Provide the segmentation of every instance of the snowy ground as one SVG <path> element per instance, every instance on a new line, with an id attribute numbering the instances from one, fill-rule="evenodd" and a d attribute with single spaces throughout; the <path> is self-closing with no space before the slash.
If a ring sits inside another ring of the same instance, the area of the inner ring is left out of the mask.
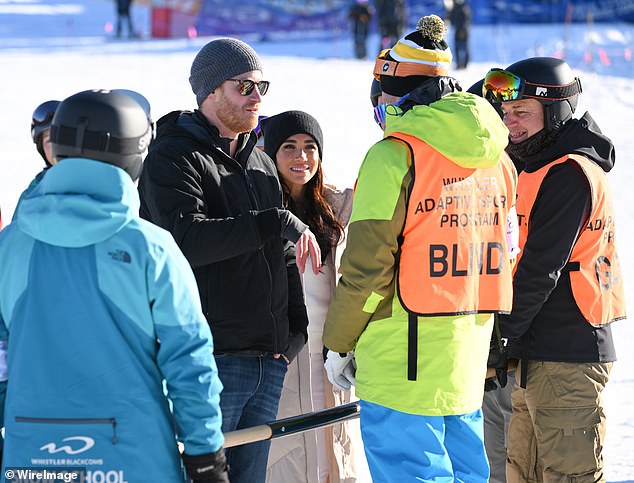
<path id="1" fill-rule="evenodd" d="M 28 125 L 33 107 L 47 99 L 62 99 L 78 91 L 93 88 L 125 88 L 138 90 L 150 100 L 155 118 L 173 109 L 193 108 L 195 101 L 187 80 L 190 66 L 196 52 L 208 39 L 113 41 L 106 32 L 114 19 L 114 2 L 103 0 L 31 0 L 0 0 L 0 205 L 5 223 L 10 219 L 19 194 L 43 165 L 31 142 Z M 617 164 L 610 176 L 615 199 L 618 219 L 618 237 L 630 312 L 634 311 L 634 243 L 634 214 L 631 190 L 634 185 L 634 68 L 631 57 L 634 26 L 623 24 L 596 24 L 590 28 L 586 26 L 476 26 L 471 41 L 473 63 L 467 69 L 453 73 L 467 87 L 480 78 L 493 66 L 505 66 L 528 55 L 551 55 L 564 51 L 581 77 L 584 90 L 579 111 L 588 110 L 616 144 Z M 252 44 L 263 58 L 266 78 L 272 81 L 271 90 L 265 99 L 263 114 L 272 114 L 288 109 L 302 109 L 314 115 L 321 122 L 325 139 L 324 167 L 331 181 L 343 187 L 352 185 L 366 149 L 382 135 L 374 123 L 368 98 L 372 67 L 372 61 L 351 59 L 352 46 L 347 34 L 341 34 L 328 41 L 259 42 L 254 38 Z M 634 399 L 634 353 L 629 346 L 634 337 L 631 319 L 614 325 L 619 359 L 605 394 L 607 404 L 608 432 L 605 454 L 609 483 L 634 483 L 634 414 L 631 403 Z M 149 29 L 149 13 L 144 6 L 135 6 L 134 15 L 138 29 L 147 36 Z"/>

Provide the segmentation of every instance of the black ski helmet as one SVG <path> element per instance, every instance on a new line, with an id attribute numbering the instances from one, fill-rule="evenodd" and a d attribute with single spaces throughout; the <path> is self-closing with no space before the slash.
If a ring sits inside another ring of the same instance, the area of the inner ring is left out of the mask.
<path id="1" fill-rule="evenodd" d="M 51 139 L 53 155 L 57 161 L 69 157 L 79 157 L 97 160 L 122 168 L 135 180 L 140 176 L 143 159 L 151 139 L 151 121 L 147 108 L 149 104 L 140 94 L 130 95 L 130 91 L 120 90 L 90 90 L 75 94 L 64 100 L 57 109 L 52 121 L 51 130 Z M 143 99 L 146 103 L 141 103 L 138 99 Z"/>
<path id="2" fill-rule="evenodd" d="M 43 145 L 43 133 L 50 128 L 52 119 L 56 110 L 60 103 L 58 100 L 50 100 L 44 102 L 36 107 L 32 114 L 31 127 L 31 133 L 32 139 L 35 144 L 38 151 L 44 160 L 46 164 L 50 166 L 49 162 L 46 158 Z"/>
<path id="3" fill-rule="evenodd" d="M 514 74 L 524 80 L 525 84 L 522 99 L 534 98 L 540 101 L 544 106 L 544 118 L 546 130 L 558 130 L 571 118 L 577 106 L 578 96 L 582 91 L 580 80 L 575 76 L 567 63 L 561 59 L 549 57 L 535 57 L 519 61 L 509 66 L 505 70 Z"/>
<path id="4" fill-rule="evenodd" d="M 370 99 L 373 107 L 376 107 L 378 105 L 379 99 L 382 93 L 380 83 L 376 78 L 373 78 L 371 86 L 370 95 Z"/>

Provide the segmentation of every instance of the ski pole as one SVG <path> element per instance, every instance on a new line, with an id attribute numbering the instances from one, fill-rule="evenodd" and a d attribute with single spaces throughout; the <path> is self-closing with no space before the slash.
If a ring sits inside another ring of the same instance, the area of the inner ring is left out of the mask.
<path id="1" fill-rule="evenodd" d="M 266 424 L 225 433 L 224 437 L 225 439 L 224 448 L 228 448 L 244 444 L 276 438 L 334 424 L 340 422 L 358 417 L 359 415 L 359 404 L 358 401 L 335 407 L 313 412 L 274 421 Z"/>
<path id="2" fill-rule="evenodd" d="M 359 417 L 360 406 L 358 401 L 339 406 L 278 420 L 265 424 L 229 432 L 224 434 L 225 441 L 224 448 L 228 448 L 259 441 L 278 438 L 287 435 L 294 434 L 334 424 Z M 495 377 L 495 368 L 487 368 L 486 378 Z M 517 363 L 512 360 L 509 364 L 509 370 L 514 370 Z"/>

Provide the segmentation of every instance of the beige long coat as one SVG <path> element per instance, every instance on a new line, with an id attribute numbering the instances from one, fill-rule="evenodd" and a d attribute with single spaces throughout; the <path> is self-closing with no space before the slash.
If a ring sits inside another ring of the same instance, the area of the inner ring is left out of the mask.
<path id="1" fill-rule="evenodd" d="M 278 412 L 278 419 L 336 406 L 356 400 L 354 393 L 334 390 L 327 378 L 323 365 L 321 335 L 328 305 L 335 289 L 340 256 L 344 245 L 339 245 L 328 257 L 320 274 L 316 276 L 308 271 L 302 276 L 309 321 L 309 341 L 288 368 Z M 318 439 L 316 431 L 321 431 L 326 443 L 327 468 L 321 468 L 322 475 L 327 472 L 327 483 L 357 483 L 357 458 L 364 458 L 358 420 L 353 420 L 328 427 L 272 440 L 267 471 L 267 483 L 319 483 Z M 345 227 L 349 221 L 352 205 L 352 190 L 339 191 L 326 185 L 326 197 L 338 219 Z M 325 406 L 318 408 L 313 395 L 323 388 Z M 321 375 L 321 381 L 311 381 L 315 372 Z"/>

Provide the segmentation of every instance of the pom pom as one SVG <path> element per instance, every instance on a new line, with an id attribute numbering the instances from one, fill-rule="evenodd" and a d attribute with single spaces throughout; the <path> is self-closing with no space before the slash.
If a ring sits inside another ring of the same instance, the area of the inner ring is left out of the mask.
<path id="1" fill-rule="evenodd" d="M 439 16 L 435 15 L 430 15 L 423 17 L 418 21 L 416 29 L 421 32 L 424 37 L 427 37 L 437 42 L 441 42 L 443 40 L 446 29 L 443 20 Z"/>

